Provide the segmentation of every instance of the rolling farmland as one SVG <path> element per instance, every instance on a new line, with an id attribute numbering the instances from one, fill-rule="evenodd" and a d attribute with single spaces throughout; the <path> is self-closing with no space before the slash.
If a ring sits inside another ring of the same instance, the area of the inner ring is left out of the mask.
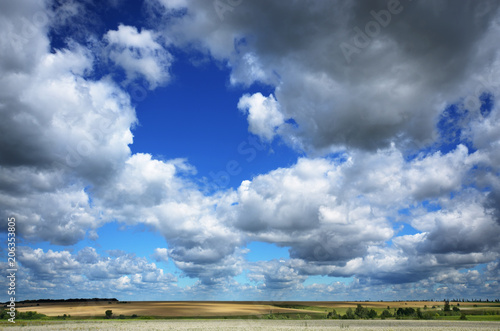
<path id="1" fill-rule="evenodd" d="M 359 305 L 375 310 L 379 314 L 384 310 L 395 311 L 400 308 L 419 308 L 423 311 L 440 311 L 443 307 L 443 302 L 431 301 L 404 301 L 390 302 L 386 301 L 368 302 L 313 301 L 240 301 L 236 302 L 220 301 L 133 301 L 129 302 L 111 301 L 66 302 L 18 303 L 17 308 L 19 312 L 33 311 L 52 317 L 63 316 L 64 314 L 82 318 L 99 318 L 104 316 L 106 310 L 112 310 L 114 316 L 131 316 L 167 318 L 186 318 L 254 316 L 259 316 L 273 314 L 284 314 L 288 315 L 295 314 L 323 315 L 334 309 L 340 314 L 344 314 L 348 308 L 354 309 Z M 460 307 L 460 311 L 472 315 L 486 309 L 496 314 L 492 317 L 500 316 L 500 304 L 491 302 L 457 302 L 450 305 Z"/>
<path id="2" fill-rule="evenodd" d="M 444 303 L 432 301 L 369 302 L 303 301 L 286 301 L 282 302 L 270 301 L 259 302 L 253 301 L 242 302 L 202 301 L 144 301 L 123 302 L 103 300 L 99 301 L 69 302 L 41 302 L 21 303 L 17 304 L 18 313 L 35 312 L 48 316 L 38 320 L 16 320 L 16 325 L 5 321 L 0 322 L 0 326 L 13 330 L 21 327 L 25 330 L 192 330 L 322 330 L 330 329 L 373 330 L 500 330 L 500 304 L 491 302 L 451 302 L 452 307 L 460 307 L 460 311 L 467 314 L 469 320 L 459 321 L 457 315 L 443 316 L 437 315 L 431 320 L 398 319 L 395 312 L 400 309 L 417 309 L 433 314 L 444 309 Z M 340 315 L 350 310 L 355 310 L 359 305 L 377 311 L 377 319 L 328 319 L 326 315 L 334 310 Z M 385 309 L 394 313 L 392 318 L 381 319 L 380 315 Z M 112 311 L 112 318 L 105 319 L 105 311 Z"/>
<path id="3" fill-rule="evenodd" d="M 257 315 L 282 313 L 317 313 L 317 311 L 300 309 L 286 308 L 276 306 L 271 303 L 239 302 L 161 302 L 147 301 L 149 302 L 103 303 L 86 302 L 84 303 L 52 303 L 35 306 L 30 305 L 17 308 L 21 312 L 34 310 L 42 314 L 49 316 L 61 316 L 65 314 L 75 317 L 88 317 L 103 316 L 105 311 L 111 309 L 116 316 L 123 315 L 153 316 L 156 317 L 199 317 L 234 316 Z"/>

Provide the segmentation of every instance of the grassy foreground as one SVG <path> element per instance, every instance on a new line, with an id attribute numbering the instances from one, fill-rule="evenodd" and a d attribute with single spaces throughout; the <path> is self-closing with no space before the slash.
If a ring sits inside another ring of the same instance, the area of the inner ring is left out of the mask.
<path id="1" fill-rule="evenodd" d="M 222 319 L 212 320 L 180 320 L 149 320 L 145 321 L 129 320 L 108 320 L 94 321 L 90 320 L 74 321 L 37 321 L 20 324 L 6 328 L 8 330 L 14 330 L 18 329 L 31 331 L 64 330 L 72 331 L 81 330 L 118 330 L 131 331 L 154 330 L 201 330 L 205 331 L 218 330 L 303 330 L 357 330 L 362 331 L 367 330 L 388 331 L 392 330 L 421 331 L 436 331 L 440 330 L 459 331 L 473 330 L 471 331 L 500 330 L 499 322 L 444 321 L 402 320 L 350 320 L 346 321 L 340 320 L 258 320 L 252 319 L 246 320 L 236 319 L 226 320 Z"/>

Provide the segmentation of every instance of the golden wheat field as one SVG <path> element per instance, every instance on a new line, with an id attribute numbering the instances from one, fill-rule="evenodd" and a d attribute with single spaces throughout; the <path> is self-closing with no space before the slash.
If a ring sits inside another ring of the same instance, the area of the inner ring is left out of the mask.
<path id="1" fill-rule="evenodd" d="M 140 316 L 175 317 L 196 317 L 229 316 L 258 315 L 274 313 L 305 313 L 309 310 L 299 309 L 283 308 L 274 306 L 270 303 L 234 302 L 160 302 L 147 301 L 149 302 L 127 302 L 97 303 L 93 302 L 77 303 L 50 303 L 37 305 L 29 305 L 22 307 L 18 307 L 19 312 L 33 311 L 50 316 L 61 316 L 65 314 L 75 317 L 80 316 L 104 316 L 105 310 L 112 310 L 114 316 L 124 315 L 129 316 L 134 314 Z M 309 311 L 314 313 L 318 311 Z"/>

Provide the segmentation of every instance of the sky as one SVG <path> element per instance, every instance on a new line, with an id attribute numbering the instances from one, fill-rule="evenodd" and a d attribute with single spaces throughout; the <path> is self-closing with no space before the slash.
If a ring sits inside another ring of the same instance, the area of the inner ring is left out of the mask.
<path id="1" fill-rule="evenodd" d="M 500 290 L 500 108 L 498 100 L 500 90 L 499 1 L 391 0 L 386 1 L 170 0 L 25 0 L 0 2 L 0 181 L 1 267 L 7 269 L 7 218 L 16 218 L 16 300 L 112 297 L 121 300 L 337 300 L 496 299 Z M 0 301 L 8 300 L 6 279 L 1 281 Z"/>

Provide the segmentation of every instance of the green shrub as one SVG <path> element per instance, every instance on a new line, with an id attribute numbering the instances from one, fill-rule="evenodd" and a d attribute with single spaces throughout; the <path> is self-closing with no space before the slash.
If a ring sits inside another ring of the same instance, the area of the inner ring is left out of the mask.
<path id="1" fill-rule="evenodd" d="M 388 310 L 384 310 L 381 314 L 380 317 L 383 318 L 383 319 L 392 317 L 392 315 Z"/>
<path id="2" fill-rule="evenodd" d="M 25 312 L 20 312 L 16 314 L 16 317 L 19 319 L 26 320 L 30 320 L 41 319 L 47 317 L 46 315 L 37 313 L 36 311 L 29 311 Z"/>
<path id="3" fill-rule="evenodd" d="M 345 313 L 342 317 L 342 319 L 356 319 L 356 316 L 351 308 L 348 308 L 346 311 L 346 315 Z"/>

